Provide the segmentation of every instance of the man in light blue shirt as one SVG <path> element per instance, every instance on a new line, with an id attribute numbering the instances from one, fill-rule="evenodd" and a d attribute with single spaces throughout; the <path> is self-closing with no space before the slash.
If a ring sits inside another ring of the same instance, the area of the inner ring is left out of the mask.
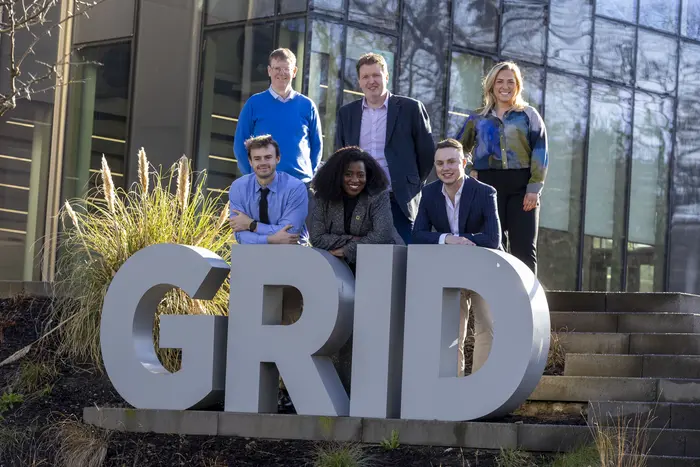
<path id="1" fill-rule="evenodd" d="M 307 188 L 303 182 L 286 173 L 277 171 L 277 166 L 280 161 L 280 149 L 278 143 L 269 135 L 263 135 L 247 139 L 245 143 L 248 161 L 252 169 L 253 173 L 240 177 L 233 182 L 229 191 L 231 215 L 230 223 L 238 244 L 307 244 L 308 238 L 305 222 L 308 212 L 308 199 Z"/>

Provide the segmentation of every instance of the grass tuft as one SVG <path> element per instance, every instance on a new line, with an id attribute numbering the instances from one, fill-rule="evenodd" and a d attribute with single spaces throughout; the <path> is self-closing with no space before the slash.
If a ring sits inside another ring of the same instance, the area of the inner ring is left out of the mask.
<path id="1" fill-rule="evenodd" d="M 496 457 L 495 462 L 497 467 L 538 467 L 535 458 L 529 453 L 521 450 L 505 449 L 501 449 L 499 455 Z"/>
<path id="2" fill-rule="evenodd" d="M 371 457 L 365 454 L 362 446 L 355 444 L 331 444 L 324 446 L 318 447 L 315 453 L 313 464 L 314 467 L 368 467 L 371 463 Z"/>
<path id="3" fill-rule="evenodd" d="M 56 447 L 56 464 L 63 467 L 99 467 L 104 463 L 107 453 L 110 435 L 108 431 L 93 427 L 82 423 L 73 418 L 68 418 L 58 422 L 51 427 L 48 432 L 53 439 Z"/>
<path id="4" fill-rule="evenodd" d="M 59 372 L 52 360 L 38 361 L 26 360 L 20 365 L 14 386 L 16 390 L 24 394 L 32 394 L 40 391 L 44 391 L 46 387 L 51 385 L 59 376 Z"/>
<path id="5" fill-rule="evenodd" d="M 544 372 L 545 375 L 563 375 L 564 372 L 566 352 L 563 346 L 558 333 L 552 331 L 550 339 L 550 346 L 546 366 Z"/>
<path id="6" fill-rule="evenodd" d="M 618 408 L 615 414 L 609 413 L 605 414 L 607 420 L 601 420 L 599 411 L 594 408 L 591 413 L 591 421 L 589 425 L 593 435 L 595 445 L 598 455 L 598 464 L 603 467 L 647 467 L 647 457 L 655 441 L 649 441 L 649 429 L 655 418 L 653 412 L 638 413 L 632 416 L 625 416 L 622 412 L 622 408 Z"/>
<path id="7" fill-rule="evenodd" d="M 597 467 L 600 461 L 600 457 L 597 448 L 593 443 L 589 445 L 585 445 L 571 452 L 560 454 L 556 456 L 550 467 Z"/>
<path id="8" fill-rule="evenodd" d="M 53 323 L 59 323 L 58 354 L 72 361 L 90 363 L 101 369 L 99 331 L 103 299 L 113 277 L 126 260 L 138 251 L 152 244 L 171 243 L 198 246 L 211 250 L 223 258 L 230 258 L 231 231 L 228 221 L 228 207 L 206 189 L 206 174 L 198 174 L 194 187 L 189 162 L 186 158 L 178 160 L 166 173 L 151 171 L 145 152 L 139 151 L 139 180 L 128 191 L 114 186 L 107 162 L 103 161 L 101 175 L 103 184 L 90 190 L 83 198 L 67 201 L 61 212 L 63 227 L 60 242 L 62 249 L 57 268 L 57 289 L 61 292 L 54 310 Z M 195 314 L 228 315 L 229 284 L 227 280 L 212 301 L 192 300 L 180 290 L 170 291 L 160 303 L 154 329 L 154 337 L 157 348 L 159 318 L 161 314 Z M 158 354 L 164 366 L 173 372 L 179 368 L 179 351 L 175 349 L 159 349 Z"/>

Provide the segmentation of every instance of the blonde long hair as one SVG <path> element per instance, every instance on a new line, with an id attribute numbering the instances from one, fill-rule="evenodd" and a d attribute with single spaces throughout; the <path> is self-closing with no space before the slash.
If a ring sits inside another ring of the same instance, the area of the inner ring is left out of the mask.
<path id="1" fill-rule="evenodd" d="M 511 61 L 505 61 L 494 65 L 482 81 L 484 100 L 484 104 L 479 113 L 485 116 L 489 114 L 496 106 L 496 99 L 493 90 L 498 73 L 503 70 L 508 70 L 512 71 L 515 77 L 516 87 L 512 108 L 518 110 L 522 110 L 529 104 L 522 98 L 523 84 L 522 74 L 517 64 Z"/>

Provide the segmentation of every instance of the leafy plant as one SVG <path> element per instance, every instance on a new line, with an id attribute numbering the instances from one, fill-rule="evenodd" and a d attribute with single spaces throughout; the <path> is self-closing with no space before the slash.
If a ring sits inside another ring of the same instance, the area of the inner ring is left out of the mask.
<path id="1" fill-rule="evenodd" d="M 397 449 L 400 445 L 399 438 L 399 434 L 397 430 L 392 430 L 391 435 L 389 439 L 385 439 L 380 442 L 381 447 L 387 450 L 392 450 Z"/>
<path id="2" fill-rule="evenodd" d="M 14 408 L 14 406 L 20 404 L 24 401 L 24 397 L 20 394 L 12 392 L 3 393 L 0 397 L 0 420 L 3 420 L 2 414 Z"/>
<path id="3" fill-rule="evenodd" d="M 228 222 L 229 212 L 228 203 L 223 208 L 218 196 L 211 195 L 206 188 L 206 173 L 200 173 L 193 187 L 189 160 L 184 156 L 164 174 L 151 169 L 145 152 L 142 148 L 138 157 L 138 181 L 128 191 L 115 187 L 108 164 L 103 156 L 101 171 L 102 185 L 92 189 L 82 198 L 65 202 L 61 215 L 63 230 L 60 240 L 62 249 L 57 268 L 57 288 L 63 297 L 55 308 L 55 322 L 60 323 L 58 352 L 76 361 L 89 362 L 101 368 L 99 336 L 101 312 L 104 297 L 114 275 L 129 257 L 138 251 L 153 244 L 172 243 L 203 247 L 225 258 L 230 257 L 231 230 Z M 154 328 L 154 337 L 157 348 L 159 319 L 161 314 L 191 314 L 228 315 L 229 284 L 227 280 L 212 301 L 194 300 L 178 289 L 169 292 L 160 303 Z M 172 371 L 179 367 L 179 351 L 172 349 L 158 349 L 158 355 L 164 366 Z"/>

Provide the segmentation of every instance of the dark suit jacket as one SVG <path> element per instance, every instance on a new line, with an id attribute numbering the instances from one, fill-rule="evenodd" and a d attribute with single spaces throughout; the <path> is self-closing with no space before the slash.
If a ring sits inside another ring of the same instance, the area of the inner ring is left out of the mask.
<path id="1" fill-rule="evenodd" d="M 406 216 L 413 221 L 417 213 L 420 200 L 420 192 L 433 166 L 435 147 L 431 132 L 430 120 L 424 105 L 420 101 L 406 97 L 391 95 L 388 103 L 385 154 L 391 177 L 392 190 L 399 205 Z M 348 146 L 359 146 L 362 112 L 362 98 L 339 108 L 334 146 L 336 150 Z"/>
<path id="2" fill-rule="evenodd" d="M 391 208 L 388 190 L 376 195 L 370 195 L 365 192 L 360 195 L 354 210 L 349 232 L 345 231 L 344 205 L 343 201 L 330 202 L 316 198 L 309 230 L 311 247 L 327 250 L 345 248 L 345 259 L 351 263 L 356 263 L 357 244 L 404 244 L 393 225 Z M 354 241 L 354 236 L 363 238 Z"/>
<path id="3" fill-rule="evenodd" d="M 470 177 L 465 177 L 459 208 L 459 233 L 479 246 L 497 249 L 501 249 L 501 231 L 498 213 L 496 189 Z M 418 214 L 412 232 L 413 243 L 424 244 L 438 244 L 442 233 L 451 233 L 446 207 L 446 201 L 442 191 L 443 183 L 438 180 L 426 186 L 423 191 Z"/>

